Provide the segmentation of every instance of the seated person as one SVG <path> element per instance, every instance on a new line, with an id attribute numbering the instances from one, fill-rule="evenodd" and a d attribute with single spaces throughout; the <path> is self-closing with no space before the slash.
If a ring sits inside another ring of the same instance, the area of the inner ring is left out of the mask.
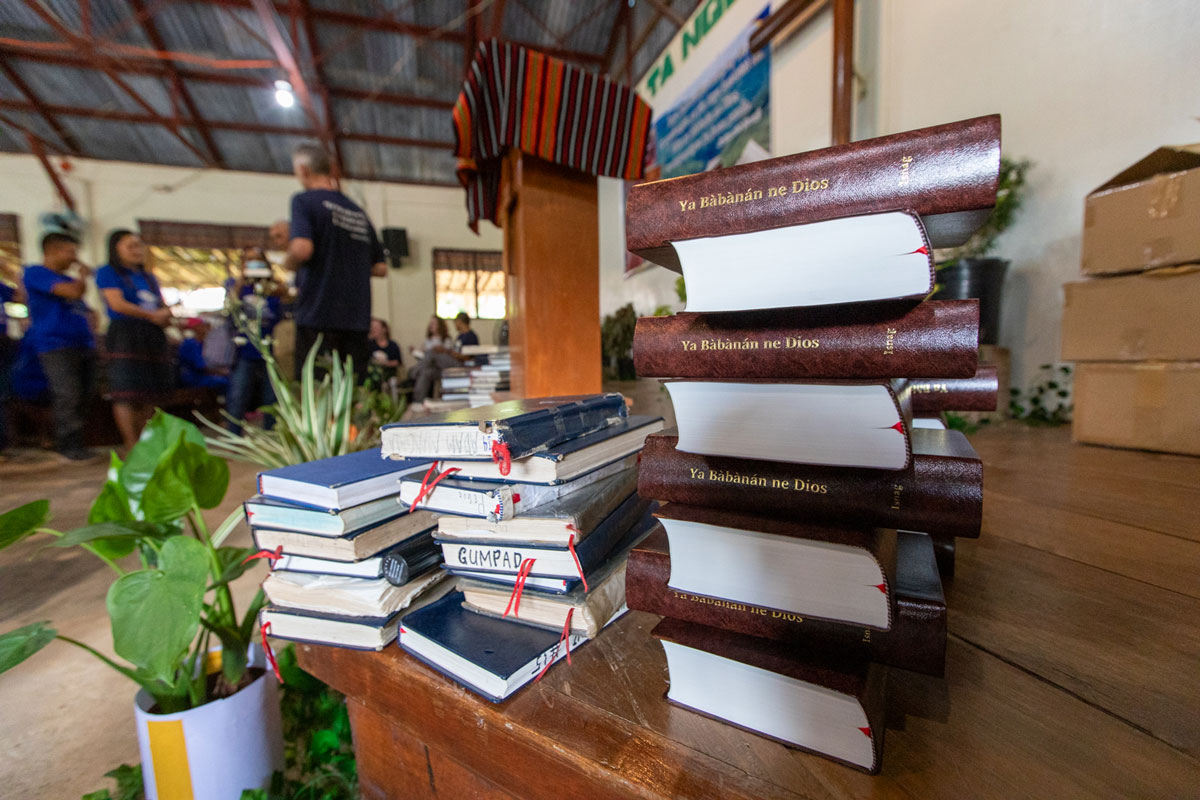
<path id="1" fill-rule="evenodd" d="M 386 321 L 379 318 L 372 318 L 368 335 L 370 340 L 371 354 L 368 369 L 369 378 L 377 387 L 397 376 L 397 371 L 401 364 L 402 357 L 399 345 L 390 337 L 390 329 Z"/>
<path id="2" fill-rule="evenodd" d="M 187 320 L 183 340 L 179 346 L 178 355 L 180 370 L 180 386 L 184 388 L 194 388 L 203 387 L 216 389 L 221 394 L 225 393 L 229 385 L 229 380 L 227 376 L 217 374 L 206 364 L 203 353 L 203 343 L 210 327 L 202 318 L 195 317 Z"/>
<path id="3" fill-rule="evenodd" d="M 431 397 L 435 385 L 443 369 L 459 365 L 470 358 L 456 351 L 462 345 L 458 342 L 471 343 L 470 339 L 474 336 L 474 343 L 478 343 L 477 337 L 469 328 L 469 317 L 464 313 L 460 313 L 454 322 L 459 332 L 458 340 L 451 342 L 445 320 L 435 315 L 431 318 L 427 331 L 427 335 L 422 356 L 418 364 L 411 369 L 409 375 L 413 382 L 413 402 L 422 402 Z M 415 349 L 410 347 L 410 351 L 416 353 Z"/>
<path id="4" fill-rule="evenodd" d="M 458 356 L 461 361 L 467 360 L 471 357 L 461 356 L 461 351 L 463 347 L 469 345 L 476 346 L 480 343 L 477 335 L 470 327 L 471 320 L 469 316 L 466 312 L 459 312 L 454 322 L 457 333 L 455 340 L 455 349 L 459 352 Z"/>

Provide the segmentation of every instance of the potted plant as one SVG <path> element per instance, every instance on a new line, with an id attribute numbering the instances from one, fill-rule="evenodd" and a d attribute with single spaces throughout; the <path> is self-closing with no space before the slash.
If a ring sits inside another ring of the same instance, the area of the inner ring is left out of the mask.
<path id="1" fill-rule="evenodd" d="M 137 684 L 135 707 L 146 797 L 231 798 L 246 788 L 265 787 L 284 762 L 276 679 L 251 658 L 257 613 L 264 601 L 261 589 L 240 617 L 229 584 L 246 571 L 252 550 L 222 544 L 242 514 L 239 509 L 214 531 L 205 524 L 202 511 L 219 506 L 230 483 L 228 465 L 208 452 L 196 426 L 158 411 L 124 463 L 114 453 L 107 479 L 89 512 L 87 525 L 64 533 L 45 527 L 50 515 L 50 501 L 38 500 L 0 515 L 0 549 L 34 535 L 52 536 L 49 547 L 81 547 L 103 561 L 116 575 L 106 597 L 115 653 L 129 663 L 121 664 L 87 644 L 60 634 L 47 622 L 38 622 L 0 635 L 0 673 L 13 668 L 56 639 L 84 649 Z"/>
<path id="2" fill-rule="evenodd" d="M 623 381 L 637 379 L 632 356 L 632 349 L 637 315 L 631 302 L 604 318 L 602 325 L 602 361 L 610 370 L 613 378 Z"/>
<path id="3" fill-rule="evenodd" d="M 1004 259 L 985 256 L 993 250 L 998 236 L 1011 225 L 1022 203 L 1027 171 L 1032 167 L 1031 161 L 1002 158 L 995 206 L 985 223 L 960 247 L 939 251 L 940 260 L 936 268 L 937 284 L 932 299 L 955 299 L 978 298 L 980 302 L 980 320 L 979 343 L 996 345 L 998 337 L 1003 284 L 1010 261 Z"/>

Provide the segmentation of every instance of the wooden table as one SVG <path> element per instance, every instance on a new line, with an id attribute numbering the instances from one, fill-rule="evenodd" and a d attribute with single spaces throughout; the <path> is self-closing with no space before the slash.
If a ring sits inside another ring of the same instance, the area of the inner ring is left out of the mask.
<path id="1" fill-rule="evenodd" d="M 1070 445 L 1068 431 L 1012 427 L 982 431 L 972 439 L 985 460 L 985 519 L 982 539 L 959 542 L 956 575 L 947 585 L 951 630 L 945 681 L 892 669 L 882 775 L 867 776 L 685 711 L 662 701 L 668 678 L 661 646 L 647 636 L 657 618 L 632 612 L 547 675 L 500 707 L 482 700 L 392 647 L 377 655 L 319 647 L 301 647 L 301 665 L 348 695 L 364 798 L 811 798 L 874 797 L 935 798 L 1200 797 L 1200 459 Z"/>

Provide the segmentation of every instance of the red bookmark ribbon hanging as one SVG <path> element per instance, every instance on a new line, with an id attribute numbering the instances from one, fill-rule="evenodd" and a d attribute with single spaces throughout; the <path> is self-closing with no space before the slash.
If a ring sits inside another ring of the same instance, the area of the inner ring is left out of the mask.
<path id="1" fill-rule="evenodd" d="M 460 468 L 455 467 L 449 468 L 435 475 L 438 462 L 434 461 L 430 466 L 424 477 L 417 493 L 409 507 L 408 512 L 410 513 L 416 509 L 422 500 L 428 499 L 439 482 L 449 475 L 460 471 Z"/>
<path id="2" fill-rule="evenodd" d="M 256 552 L 246 557 L 241 563 L 245 564 L 257 559 L 268 559 L 270 567 L 274 567 L 275 562 L 282 558 L 282 545 L 278 545 L 273 551 L 264 549 Z"/>
<path id="3" fill-rule="evenodd" d="M 509 449 L 507 445 L 498 439 L 493 439 L 491 446 L 491 452 L 492 460 L 499 465 L 499 471 L 501 476 L 508 476 L 511 470 L 511 458 Z"/>
<path id="4" fill-rule="evenodd" d="M 558 660 L 558 647 L 565 643 L 566 649 L 565 655 L 568 665 L 572 663 L 571 659 L 570 640 L 570 628 L 573 615 L 574 607 L 570 607 L 568 611 L 559 642 L 556 643 L 553 654 L 534 679 L 535 682 L 539 681 L 550 667 Z"/>
<path id="5" fill-rule="evenodd" d="M 280 684 L 284 683 L 274 652 L 268 640 L 268 633 L 272 624 L 268 622 L 260 626 L 262 644 L 269 664 Z"/>
<path id="6" fill-rule="evenodd" d="M 575 549 L 575 539 L 579 531 L 573 524 L 569 524 L 565 527 L 573 533 L 568 541 L 568 549 L 574 561 L 577 571 L 579 577 L 582 582 L 585 592 L 589 590 L 585 575 Z"/>
<path id="7" fill-rule="evenodd" d="M 505 610 L 502 616 L 507 616 L 511 611 L 514 616 L 519 616 L 519 608 L 525 585 L 536 558 L 528 558 L 523 561 L 518 570 L 514 587 Z"/>

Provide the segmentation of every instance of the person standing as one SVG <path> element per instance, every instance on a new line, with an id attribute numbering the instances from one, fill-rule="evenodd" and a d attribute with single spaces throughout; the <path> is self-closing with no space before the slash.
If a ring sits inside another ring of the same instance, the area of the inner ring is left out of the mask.
<path id="1" fill-rule="evenodd" d="M 90 269 L 80 264 L 78 278 L 66 274 L 77 261 L 78 240 L 66 233 L 53 232 L 44 236 L 41 243 L 43 264 L 26 266 L 23 277 L 32 325 L 25 337 L 35 351 L 50 388 L 55 430 L 55 448 L 60 455 L 69 461 L 80 462 L 91 460 L 93 455 L 82 445 L 85 417 L 95 383 L 95 363 L 94 342 L 87 318 L 87 307 L 82 301 Z"/>
<path id="2" fill-rule="evenodd" d="M 108 238 L 108 263 L 96 272 L 96 282 L 107 306 L 110 323 L 105 340 L 108 369 L 108 389 L 113 401 L 113 414 L 127 451 L 133 448 L 155 409 L 174 388 L 174 376 L 164 329 L 172 322 L 172 313 L 163 300 L 158 282 L 144 264 L 145 249 L 139 236 L 130 230 L 117 229 Z"/>
<path id="3" fill-rule="evenodd" d="M 283 317 L 281 295 L 286 289 L 273 285 L 268 263 L 260 248 L 247 248 L 243 254 L 243 266 L 240 278 L 227 280 L 226 291 L 240 304 L 242 312 L 248 320 L 260 320 L 260 334 L 269 352 L 273 351 L 272 336 L 276 325 Z M 226 412 L 233 420 L 226 419 L 226 427 L 235 434 L 241 433 L 241 422 L 248 412 L 275 403 L 277 399 L 270 381 L 264 356 L 240 331 L 235 338 L 237 352 L 231 376 Z M 273 418 L 268 415 L 263 422 L 263 428 L 273 428 Z"/>
<path id="4" fill-rule="evenodd" d="M 12 390 L 11 375 L 19 344 L 8 336 L 8 319 L 4 304 L 11 302 L 24 303 L 26 298 L 20 286 L 14 287 L 0 280 L 0 461 L 5 460 L 5 451 L 11 443 L 8 431 L 8 404 L 11 398 Z"/>
<path id="5" fill-rule="evenodd" d="M 373 226 L 363 210 L 338 190 L 327 151 L 315 143 L 302 143 L 293 150 L 293 171 L 304 190 L 291 199 L 290 232 L 285 268 L 296 272 L 299 295 L 295 304 L 296 340 L 295 371 L 298 378 L 306 356 L 320 337 L 319 354 L 337 352 L 342 358 L 352 356 L 356 375 L 361 379 L 367 367 L 371 296 L 370 277 L 386 277 L 387 270 L 384 253 Z"/>

